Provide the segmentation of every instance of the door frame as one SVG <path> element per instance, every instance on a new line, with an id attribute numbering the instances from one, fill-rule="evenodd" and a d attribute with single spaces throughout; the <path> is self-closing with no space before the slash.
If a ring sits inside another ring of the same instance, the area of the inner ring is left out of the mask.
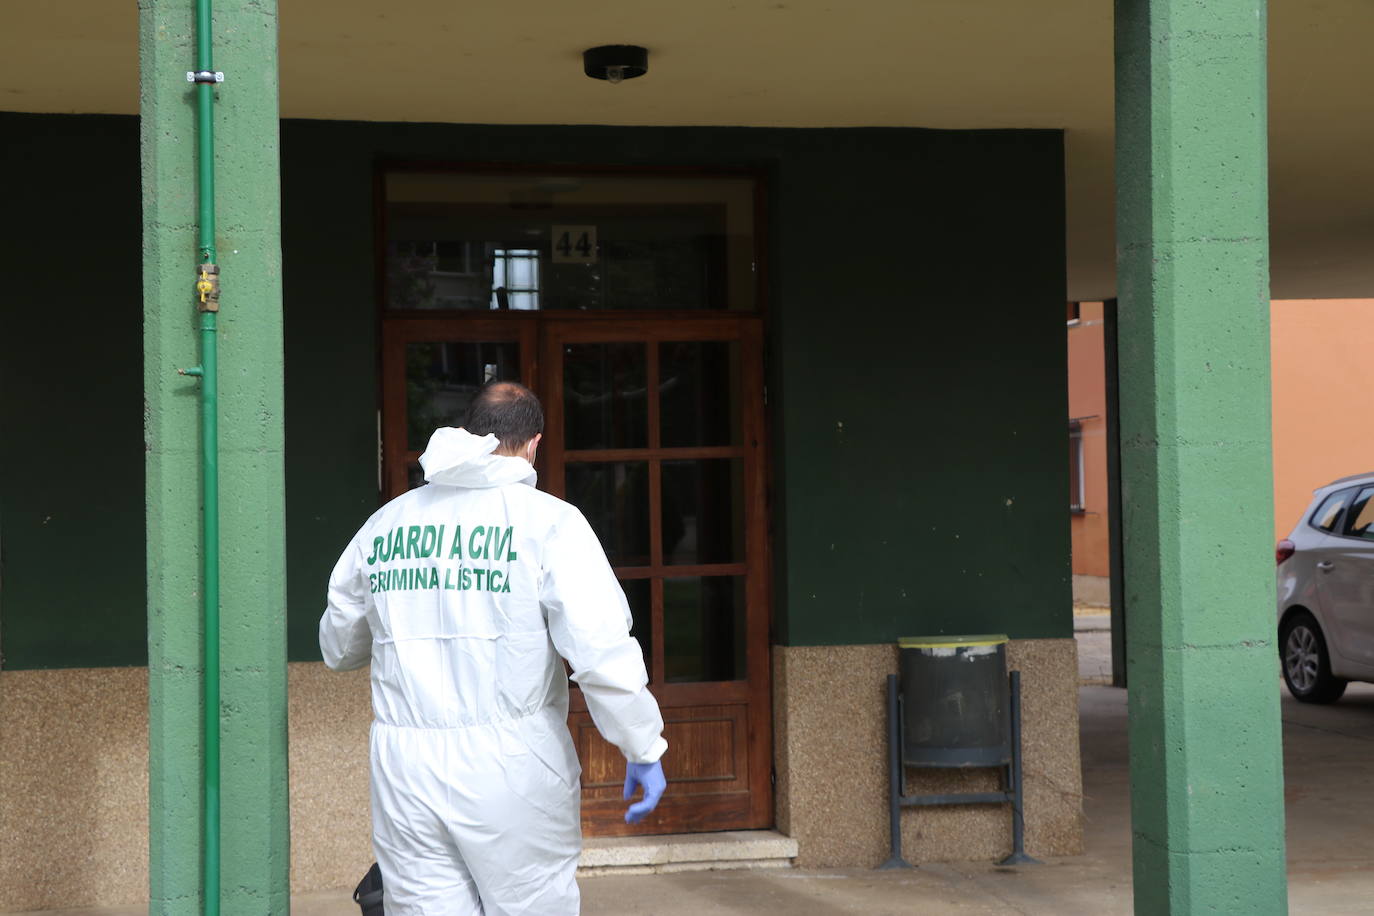
<path id="1" fill-rule="evenodd" d="M 387 385 L 388 372 L 404 371 L 405 343 L 415 341 L 518 342 L 521 382 L 551 403 L 553 377 L 546 377 L 549 328 L 564 330 L 586 340 L 608 341 L 625 338 L 649 325 L 675 327 L 668 340 L 712 339 L 733 328 L 742 343 L 742 362 L 746 468 L 744 497 L 759 530 L 745 529 L 745 568 L 758 573 L 746 577 L 746 610 L 759 608 L 746 619 L 746 680 L 694 684 L 654 684 L 656 697 L 664 686 L 673 688 L 660 702 L 665 711 L 695 705 L 705 710 L 718 703 L 748 704 L 742 735 L 748 759 L 748 810 L 743 823 L 716 823 L 719 812 L 699 810 L 673 832 L 772 827 L 774 823 L 773 781 L 772 630 L 771 461 L 764 352 L 769 304 L 769 170 L 760 166 L 553 164 L 545 162 L 511 163 L 381 159 L 374 161 L 373 206 L 377 351 L 379 503 L 406 491 L 408 468 L 420 455 L 408 449 L 403 385 Z M 748 311 L 712 310 L 706 311 L 556 312 L 388 310 L 386 306 L 386 174 L 429 171 L 438 173 L 571 175 L 640 177 L 747 178 L 753 181 L 753 233 L 754 308 Z M 563 446 L 557 431 L 548 427 L 535 467 L 546 480 L 553 441 Z M 600 835 L 649 832 L 628 827 L 620 819 L 597 827 Z M 570 696 L 572 717 L 587 714 L 579 691 Z M 661 609 L 652 632 L 662 640 Z M 651 497 L 651 510 L 656 516 L 662 509 Z M 561 408 L 545 412 L 561 419 Z M 562 497 L 562 474 L 557 483 Z"/>

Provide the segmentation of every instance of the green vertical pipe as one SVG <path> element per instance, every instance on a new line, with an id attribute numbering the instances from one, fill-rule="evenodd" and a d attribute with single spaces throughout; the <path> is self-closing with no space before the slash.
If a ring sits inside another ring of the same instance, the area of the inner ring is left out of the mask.
<path id="1" fill-rule="evenodd" d="M 219 913 L 220 856 L 220 678 L 218 449 L 217 332 L 215 311 L 204 311 L 201 316 L 202 360 L 203 377 L 201 381 L 203 498 L 204 632 L 204 805 L 205 912 L 211 916 Z"/>
<path id="2" fill-rule="evenodd" d="M 202 261 L 215 264 L 216 256 L 214 243 L 215 231 L 214 124 L 213 120 L 214 84 L 201 82 L 196 85 L 198 130 L 197 143 L 198 159 L 199 211 L 199 245 Z M 195 68 L 197 72 L 213 72 L 211 24 L 211 0 L 197 0 L 196 13 L 196 61 Z"/>
<path id="3" fill-rule="evenodd" d="M 203 515 L 204 721 L 203 789 L 204 797 L 204 910 L 207 916 L 218 916 L 220 904 L 220 631 L 217 341 L 217 311 L 203 307 L 200 316 L 201 352 L 201 414 Z M 199 81 L 197 88 L 198 223 L 201 262 L 216 264 L 215 238 L 216 222 L 214 168 L 214 84 Z M 211 0 L 196 0 L 196 72 L 213 72 Z"/>

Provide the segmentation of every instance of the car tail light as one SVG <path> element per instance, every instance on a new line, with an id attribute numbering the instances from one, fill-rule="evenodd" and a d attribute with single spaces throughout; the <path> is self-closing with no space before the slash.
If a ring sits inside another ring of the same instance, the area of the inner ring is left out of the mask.
<path id="1" fill-rule="evenodd" d="M 1283 539 L 1277 543 L 1275 552 L 1276 558 L 1276 565 L 1280 565 L 1294 554 L 1296 550 L 1295 544 L 1291 540 Z"/>

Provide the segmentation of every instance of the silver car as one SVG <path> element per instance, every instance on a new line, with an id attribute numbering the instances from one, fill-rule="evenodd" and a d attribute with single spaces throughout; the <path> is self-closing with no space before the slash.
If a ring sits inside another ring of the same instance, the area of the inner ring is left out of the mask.
<path id="1" fill-rule="evenodd" d="M 1289 537 L 1278 542 L 1276 550 L 1277 570 L 1278 633 L 1283 675 L 1292 696 L 1303 702 L 1330 703 L 1340 698 L 1350 680 L 1374 681 L 1374 498 L 1374 472 L 1343 478 L 1316 490 L 1311 504 Z"/>

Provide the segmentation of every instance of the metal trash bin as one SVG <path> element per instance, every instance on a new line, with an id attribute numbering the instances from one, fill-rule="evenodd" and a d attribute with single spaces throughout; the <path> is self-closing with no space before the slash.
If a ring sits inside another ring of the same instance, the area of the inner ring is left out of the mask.
<path id="1" fill-rule="evenodd" d="M 904 638 L 899 641 L 900 690 L 903 700 L 903 763 L 910 767 L 992 767 L 1011 762 L 1011 723 L 1005 635 Z"/>
<path id="2" fill-rule="evenodd" d="M 1021 757 L 1021 687 L 1019 671 L 1007 672 L 1006 635 L 906 638 L 899 640 L 899 673 L 887 675 L 890 856 L 879 869 L 912 868 L 902 855 L 900 814 L 903 807 L 927 807 L 966 804 L 1010 804 L 1012 819 L 1012 851 L 999 865 L 1036 864 L 1024 851 L 1024 802 Z M 1002 772 L 998 791 L 907 795 L 906 767 L 997 767 Z"/>

